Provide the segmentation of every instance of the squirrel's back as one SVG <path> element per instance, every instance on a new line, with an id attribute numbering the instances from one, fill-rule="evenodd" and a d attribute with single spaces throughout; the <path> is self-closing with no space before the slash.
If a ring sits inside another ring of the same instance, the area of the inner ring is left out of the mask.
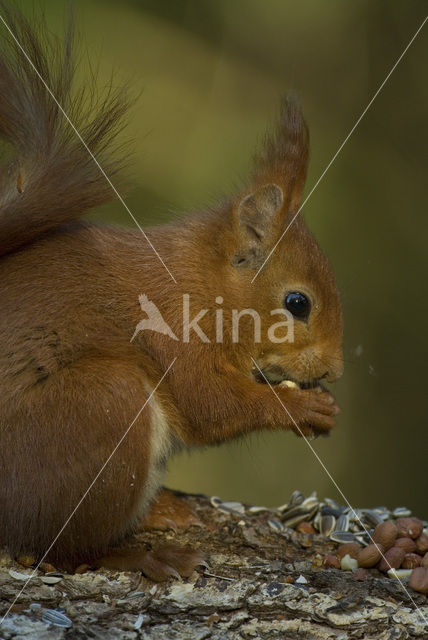
<path id="1" fill-rule="evenodd" d="M 0 137 L 8 149 L 0 176 L 0 256 L 14 251 L 67 222 L 81 217 L 88 209 L 113 199 L 116 195 L 95 161 L 94 156 L 106 174 L 114 179 L 125 164 L 115 145 L 116 135 L 120 131 L 129 103 L 124 87 L 109 87 L 104 95 L 95 95 L 92 89 L 82 88 L 74 91 L 75 62 L 73 54 L 73 29 L 71 23 L 62 45 L 40 25 L 35 25 L 18 12 L 0 2 L 1 11 L 9 30 L 0 45 Z"/>

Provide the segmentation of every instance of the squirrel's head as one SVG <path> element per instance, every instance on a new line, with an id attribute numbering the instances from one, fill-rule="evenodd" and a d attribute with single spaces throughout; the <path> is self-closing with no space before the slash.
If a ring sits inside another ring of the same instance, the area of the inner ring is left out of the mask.
<path id="1" fill-rule="evenodd" d="M 309 387 L 324 379 L 331 382 L 341 376 L 343 368 L 342 345 L 342 315 L 339 295 L 330 263 L 305 225 L 299 211 L 306 175 L 309 145 L 307 128 L 298 105 L 294 101 L 286 100 L 275 135 L 267 137 L 262 150 L 256 157 L 255 167 L 248 190 L 237 199 L 233 206 L 233 240 L 230 245 L 229 264 L 231 275 L 244 307 L 255 310 L 261 319 L 260 340 L 254 343 L 255 374 L 259 379 L 258 366 L 270 381 L 289 379 Z M 245 318 L 246 327 L 253 326 L 254 318 Z"/>

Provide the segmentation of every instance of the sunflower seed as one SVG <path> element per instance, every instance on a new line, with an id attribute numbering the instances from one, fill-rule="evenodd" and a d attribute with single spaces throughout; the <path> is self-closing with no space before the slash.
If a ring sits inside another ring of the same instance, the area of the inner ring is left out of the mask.
<path id="1" fill-rule="evenodd" d="M 355 537 L 355 541 L 363 546 L 368 546 L 368 544 L 372 541 L 364 534 L 356 534 Z"/>
<path id="2" fill-rule="evenodd" d="M 281 532 L 285 530 L 285 526 L 279 520 L 273 519 L 272 520 L 268 520 L 268 524 L 270 528 L 276 532 Z"/>
<path id="3" fill-rule="evenodd" d="M 30 579 L 37 578 L 38 576 L 31 573 L 26 574 L 26 573 L 19 572 L 15 571 L 12 569 L 9 570 L 9 575 L 16 580 L 25 581 Z"/>
<path id="4" fill-rule="evenodd" d="M 375 507 L 373 510 L 379 517 L 383 521 L 390 519 L 390 511 L 384 506 L 378 506 L 380 507 Z"/>
<path id="5" fill-rule="evenodd" d="M 245 514 L 245 508 L 242 503 L 233 501 L 227 502 L 221 502 L 217 505 L 217 509 L 222 512 L 227 513 L 233 513 L 242 515 Z"/>
<path id="6" fill-rule="evenodd" d="M 289 501 L 274 510 L 284 529 L 294 529 L 301 521 L 308 521 L 324 536 L 339 543 L 356 542 L 363 546 L 367 546 L 371 541 L 370 537 L 377 525 L 389 519 L 410 516 L 412 512 L 406 507 L 397 507 L 391 510 L 382 505 L 371 508 L 364 508 L 355 509 L 349 505 L 341 505 L 333 499 L 327 497 L 320 502 L 315 491 L 306 498 L 300 491 L 296 490 L 291 494 Z M 257 513 L 263 511 L 263 507 L 250 507 L 247 511 L 251 513 Z M 278 521 L 270 521 L 276 523 L 270 525 L 273 530 L 281 531 Z M 423 531 L 428 534 L 428 521 L 423 521 Z"/>
<path id="7" fill-rule="evenodd" d="M 59 577 L 60 576 L 50 575 L 46 575 L 41 577 L 41 581 L 46 584 L 52 585 L 57 583 L 61 581 L 63 578 L 63 576 Z"/>
<path id="8" fill-rule="evenodd" d="M 363 509 L 364 518 L 370 525 L 375 527 L 376 526 L 382 522 L 383 522 L 383 518 L 373 509 L 365 509 L 364 511 Z"/>
<path id="9" fill-rule="evenodd" d="M 282 513 L 293 508 L 298 506 L 303 503 L 304 499 L 305 499 L 303 494 L 299 491 L 296 490 L 291 494 L 289 502 L 282 505 L 277 508 L 278 511 Z"/>
<path id="10" fill-rule="evenodd" d="M 292 493 L 292 494 L 290 498 L 289 504 L 294 506 L 295 505 L 300 505 L 304 501 L 304 497 L 302 493 L 300 491 L 296 490 Z"/>
<path id="11" fill-rule="evenodd" d="M 44 611 L 42 617 L 42 621 L 58 626 L 68 628 L 72 627 L 72 621 L 68 617 L 61 613 L 55 610 L 49 609 Z"/>
<path id="12" fill-rule="evenodd" d="M 284 504 L 279 506 L 274 509 L 276 512 L 281 513 L 285 511 L 288 507 L 289 506 L 288 503 L 284 503 Z"/>
<path id="13" fill-rule="evenodd" d="M 226 513 L 234 513 L 245 514 L 245 508 L 243 504 L 239 502 L 233 501 L 224 501 L 220 499 L 220 498 L 216 496 L 212 496 L 210 499 L 211 505 L 216 508 L 220 511 Z"/>
<path id="14" fill-rule="evenodd" d="M 294 516 L 302 514 L 302 510 L 301 506 L 291 506 L 293 507 L 288 507 L 279 513 L 282 520 L 293 518 Z"/>
<path id="15" fill-rule="evenodd" d="M 312 494 L 304 500 L 301 504 L 301 508 L 310 511 L 308 510 L 313 510 L 314 507 L 318 508 L 319 506 L 319 501 L 315 494 L 315 495 Z"/>
<path id="16" fill-rule="evenodd" d="M 303 521 L 310 521 L 315 515 L 318 509 L 318 505 L 316 505 L 310 510 L 304 509 L 302 505 L 293 509 L 292 512 L 287 512 L 281 515 L 281 520 L 287 527 L 292 528 L 298 524 Z"/>
<path id="17" fill-rule="evenodd" d="M 315 492 L 305 499 L 300 492 L 294 492 L 288 506 L 283 506 L 280 510 L 280 519 L 290 527 L 296 526 L 300 522 L 304 520 L 310 520 L 317 512 L 320 504 Z"/>
<path id="18" fill-rule="evenodd" d="M 330 535 L 330 539 L 334 541 L 339 543 L 343 543 L 354 542 L 355 540 L 355 535 L 352 533 L 347 531 L 335 530 Z"/>
<path id="19" fill-rule="evenodd" d="M 320 531 L 321 521 L 322 518 L 321 509 L 319 508 L 314 518 L 313 523 L 314 527 L 319 531 Z"/>
<path id="20" fill-rule="evenodd" d="M 305 513 L 300 513 L 290 518 L 284 519 L 282 520 L 285 527 L 292 528 L 296 527 L 299 523 L 304 521 L 307 517 Z"/>
<path id="21" fill-rule="evenodd" d="M 307 520 L 310 521 L 313 519 L 319 508 L 319 505 L 315 505 L 307 515 Z"/>
<path id="22" fill-rule="evenodd" d="M 393 517 L 398 519 L 398 518 L 411 516 L 411 510 L 405 507 L 396 507 L 392 512 Z"/>
<path id="23" fill-rule="evenodd" d="M 336 524 L 336 518 L 332 515 L 325 515 L 321 517 L 319 529 L 322 536 L 328 537 L 335 530 Z"/>
<path id="24" fill-rule="evenodd" d="M 357 509 L 350 509 L 348 512 L 350 522 L 359 523 L 360 523 L 362 517 L 362 513 L 361 510 Z"/>
<path id="25" fill-rule="evenodd" d="M 341 510 L 341 506 L 335 501 L 334 500 L 329 498 L 325 498 L 324 500 L 325 504 L 333 509 L 335 509 L 339 511 Z"/>
<path id="26" fill-rule="evenodd" d="M 250 508 L 249 506 L 248 512 L 251 513 L 255 514 L 270 510 L 266 507 L 262 506 L 251 506 Z"/>
<path id="27" fill-rule="evenodd" d="M 350 520 L 348 514 L 342 514 L 337 520 L 336 527 L 336 531 L 340 531 L 347 532 L 349 529 L 349 524 Z"/>

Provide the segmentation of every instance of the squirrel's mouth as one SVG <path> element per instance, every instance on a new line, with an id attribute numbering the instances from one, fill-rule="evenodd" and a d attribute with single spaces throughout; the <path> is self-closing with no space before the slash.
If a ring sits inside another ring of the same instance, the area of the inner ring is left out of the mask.
<path id="1" fill-rule="evenodd" d="M 325 390 L 319 379 L 300 381 L 290 376 L 281 368 L 277 366 L 270 366 L 260 371 L 256 369 L 253 372 L 254 378 L 258 383 L 274 385 L 283 384 L 291 388 L 308 389 L 320 387 Z"/>

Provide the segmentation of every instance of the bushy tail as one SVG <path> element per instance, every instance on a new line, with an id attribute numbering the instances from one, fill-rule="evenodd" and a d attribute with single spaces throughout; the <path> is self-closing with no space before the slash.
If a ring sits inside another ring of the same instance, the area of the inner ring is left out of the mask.
<path id="1" fill-rule="evenodd" d="M 113 199 L 116 195 L 55 101 L 54 96 L 108 176 L 113 178 L 124 164 L 121 158 L 115 157 L 115 139 L 122 126 L 129 103 L 123 88 L 115 89 L 111 86 L 103 96 L 95 95 L 92 89 L 73 90 L 75 63 L 73 55 L 73 30 L 71 25 L 62 44 L 47 32 L 43 25 L 35 26 L 20 13 L 0 3 L 0 12 L 17 41 L 1 23 L 0 68 L 0 136 L 4 142 L 3 165 L 0 170 L 0 256 L 34 241 L 48 231 L 79 217 L 90 208 Z"/>

